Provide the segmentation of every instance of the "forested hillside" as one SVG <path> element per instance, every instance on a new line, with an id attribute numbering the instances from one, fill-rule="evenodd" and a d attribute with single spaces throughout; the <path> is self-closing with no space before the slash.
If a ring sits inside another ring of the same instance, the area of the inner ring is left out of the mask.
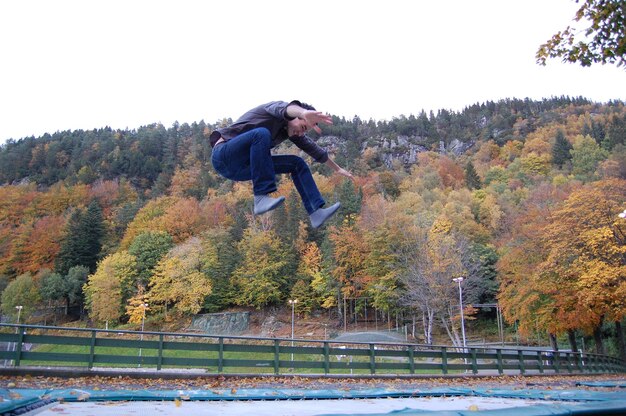
<path id="1" fill-rule="evenodd" d="M 626 220 L 617 217 L 626 207 L 626 109 L 623 102 L 594 103 L 582 98 L 561 97 L 539 101 L 513 99 L 477 104 L 457 113 L 445 110 L 378 121 L 334 117 L 334 126 L 325 126 L 319 142 L 333 153 L 338 163 L 355 173 L 355 183 L 334 175 L 322 165 L 311 162 L 319 187 L 329 202 L 342 201 L 342 209 L 329 226 L 313 231 L 290 180 L 281 179 L 279 193 L 288 199 L 282 207 L 267 216 L 253 217 L 251 184 L 226 181 L 212 170 L 208 137 L 214 128 L 230 120 L 166 126 L 155 124 L 131 130 L 98 129 L 60 132 L 8 142 L 0 148 L 0 241 L 0 285 L 4 314 L 15 315 L 15 305 L 23 305 L 22 317 L 36 320 L 43 307 L 83 305 L 94 323 L 138 322 L 148 302 L 148 315 L 166 320 L 201 312 L 214 312 L 236 306 L 260 308 L 283 305 L 297 297 L 296 311 L 303 316 L 324 309 L 343 323 L 344 305 L 351 317 L 367 304 L 383 316 L 415 322 L 419 342 L 433 342 L 434 330 L 447 332 L 453 341 L 459 343 L 458 287 L 450 279 L 463 275 L 464 304 L 500 303 L 506 320 L 528 336 L 537 333 L 571 337 L 592 336 L 596 347 L 625 355 L 622 326 L 626 309 Z M 275 151 L 296 154 L 299 149 L 283 145 Z M 467 315 L 478 312 L 467 306 Z"/>

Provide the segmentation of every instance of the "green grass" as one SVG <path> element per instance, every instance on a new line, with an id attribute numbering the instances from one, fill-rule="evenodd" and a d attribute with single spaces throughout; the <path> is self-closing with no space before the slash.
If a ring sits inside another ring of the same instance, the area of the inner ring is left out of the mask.
<path id="1" fill-rule="evenodd" d="M 223 359 L 231 360 L 271 361 L 269 365 L 245 367 L 223 367 L 223 373 L 262 373 L 274 374 L 274 353 L 242 352 L 224 352 Z M 30 351 L 32 352 L 72 354 L 89 354 L 90 350 L 89 346 L 63 345 L 56 345 L 49 344 L 37 346 Z M 164 350 L 163 357 L 177 358 L 218 359 L 218 351 L 198 351 Z M 139 348 L 103 347 L 95 347 L 95 355 L 112 355 L 132 357 L 139 357 Z M 88 367 L 86 362 L 37 361 L 21 359 L 20 365 L 37 366 Z M 332 354 L 329 361 L 335 363 L 340 362 L 346 365 L 345 369 L 339 368 L 330 368 L 330 374 L 370 374 L 370 369 L 349 369 L 347 357 L 340 361 Z M 323 369 L 296 368 L 292 370 L 284 365 L 279 369 L 280 373 L 317 374 L 324 373 Z M 293 354 L 294 361 L 305 362 L 323 362 L 324 358 L 321 354 Z M 94 363 L 94 367 L 129 368 L 135 364 L 111 363 Z M 385 370 L 377 369 L 377 374 L 409 374 L 410 370 Z M 141 352 L 142 357 L 158 357 L 158 351 L 154 349 L 147 349 L 143 348 Z M 369 356 L 352 356 L 352 363 L 369 363 Z M 209 373 L 218 373 L 218 366 L 192 366 L 196 368 L 204 368 Z M 408 359 L 403 361 L 383 358 L 376 358 L 376 363 L 403 362 L 408 363 Z M 291 353 L 279 353 L 279 361 L 291 361 Z M 193 368 L 190 366 L 168 366 L 161 368 Z M 142 364 L 142 368 L 152 368 L 157 369 L 155 365 Z M 424 370 L 416 370 L 416 373 L 432 373 L 432 371 Z"/>

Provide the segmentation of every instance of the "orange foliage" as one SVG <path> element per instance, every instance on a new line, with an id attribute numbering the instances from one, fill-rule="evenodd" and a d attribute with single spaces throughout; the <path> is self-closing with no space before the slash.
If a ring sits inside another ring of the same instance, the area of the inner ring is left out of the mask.
<path id="1" fill-rule="evenodd" d="M 444 155 L 439 158 L 437 171 L 441 179 L 442 185 L 447 188 L 459 189 L 459 188 L 464 186 L 465 182 L 465 177 L 463 169 L 454 161 Z"/>
<path id="2" fill-rule="evenodd" d="M 201 213 L 200 215 L 206 220 L 206 225 L 210 228 L 222 227 L 232 225 L 233 221 L 233 216 L 230 212 L 235 208 L 229 204 L 226 198 L 214 197 L 202 201 L 200 205 Z"/>
<path id="3" fill-rule="evenodd" d="M 206 228 L 207 220 L 202 214 L 199 203 L 196 199 L 190 198 L 181 198 L 168 208 L 161 219 L 163 228 L 171 235 L 175 243 L 180 243 L 195 235 L 199 234 Z"/>
<path id="4" fill-rule="evenodd" d="M 42 268 L 53 269 L 54 261 L 59 251 L 60 247 L 60 242 L 65 226 L 65 219 L 61 216 L 47 216 L 37 220 L 33 223 L 23 225 L 16 230 L 17 235 L 13 239 L 11 248 L 12 266 L 18 274 L 29 272 L 34 274 Z"/>
<path id="5" fill-rule="evenodd" d="M 115 207 L 127 203 L 136 201 L 137 197 L 137 193 L 126 181 L 110 180 L 99 180 L 92 185 L 90 191 L 90 196 L 97 199 L 102 209 L 104 218 L 110 218 Z"/>
<path id="6" fill-rule="evenodd" d="M 80 184 L 73 186 L 67 186 L 59 182 L 48 189 L 47 192 L 39 193 L 36 202 L 32 208 L 31 216 L 35 217 L 52 214 L 57 215 L 65 213 L 68 207 L 84 208 L 90 202 L 90 189 L 89 185 Z"/>
<path id="7" fill-rule="evenodd" d="M 31 184 L 23 186 L 0 186 L 0 224 L 7 224 L 12 226 L 16 226 L 20 224 L 26 210 L 31 208 L 38 195 L 38 193 L 34 184 Z"/>
<path id="8" fill-rule="evenodd" d="M 195 188 L 199 187 L 201 180 L 201 175 L 202 171 L 198 163 L 186 169 L 177 168 L 172 179 L 170 190 L 170 195 L 178 197 L 184 197 L 189 195 L 189 192 Z"/>
<path id="9" fill-rule="evenodd" d="M 537 156 L 545 156 L 543 155 L 551 156 L 552 146 L 547 138 L 543 137 L 537 137 L 530 140 L 527 140 L 525 144 L 522 151 L 522 156 L 527 156 L 533 154 Z"/>
<path id="10" fill-rule="evenodd" d="M 142 208 L 138 212 L 133 220 L 127 227 L 123 238 L 120 244 L 121 248 L 124 249 L 128 248 L 134 239 L 143 232 L 148 231 L 165 231 L 165 229 L 161 223 L 161 218 L 169 207 L 173 205 L 176 201 L 176 199 L 169 197 L 162 197 L 150 201 Z"/>
<path id="11" fill-rule="evenodd" d="M 341 227 L 332 229 L 329 238 L 333 242 L 334 256 L 337 263 L 332 275 L 342 284 L 342 292 L 345 297 L 358 297 L 362 295 L 372 278 L 368 274 L 366 268 L 366 263 L 369 252 L 366 239 L 356 227 Z"/>

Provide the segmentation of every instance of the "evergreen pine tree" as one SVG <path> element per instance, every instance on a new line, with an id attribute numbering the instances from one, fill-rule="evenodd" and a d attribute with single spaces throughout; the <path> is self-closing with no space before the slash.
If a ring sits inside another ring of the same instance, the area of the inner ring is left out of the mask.
<path id="1" fill-rule="evenodd" d="M 465 173 L 466 185 L 470 190 L 476 189 L 480 189 L 482 187 L 482 183 L 480 178 L 478 175 L 472 162 L 468 161 L 465 169 Z"/>
<path id="2" fill-rule="evenodd" d="M 626 144 L 626 115 L 622 118 L 616 115 L 612 118 L 610 123 L 608 126 L 607 132 L 602 142 L 602 147 L 606 150 L 611 151 L 617 144 Z"/>
<path id="3" fill-rule="evenodd" d="M 90 272 L 94 272 L 98 261 L 105 232 L 104 221 L 101 207 L 97 201 L 93 200 L 85 211 L 77 210 L 71 215 L 67 228 L 65 237 L 62 241 L 59 254 L 55 262 L 55 270 L 62 275 L 67 275 L 69 269 L 75 266 L 84 266 L 89 268 Z"/>
<path id="4" fill-rule="evenodd" d="M 286 267 L 285 265 L 286 272 L 290 277 L 288 283 L 290 285 L 294 284 L 298 268 L 299 258 L 295 242 L 298 236 L 299 226 L 300 221 L 309 222 L 306 210 L 303 208 L 300 197 L 294 187 L 287 197 L 286 202 L 277 209 L 276 214 L 281 219 L 280 226 L 275 227 L 277 234 L 286 247 Z"/>
<path id="5" fill-rule="evenodd" d="M 570 160 L 571 160 L 572 156 L 570 152 L 572 146 L 570 142 L 566 139 L 562 130 L 558 130 L 556 136 L 555 143 L 552 149 L 552 153 L 553 163 L 562 169 L 563 164 Z"/>
<path id="6" fill-rule="evenodd" d="M 341 201 L 341 217 L 344 218 L 354 214 L 358 215 L 360 213 L 363 196 L 362 189 L 357 189 L 353 181 L 349 180 L 344 180 L 338 188 L 338 200 Z M 338 214 L 335 218 L 341 218 Z"/>
<path id="7" fill-rule="evenodd" d="M 105 235 L 105 227 L 103 215 L 101 207 L 97 200 L 94 199 L 89 205 L 81 223 L 81 230 L 85 243 L 85 250 L 81 265 L 88 267 L 91 272 L 95 271 L 102 247 L 102 242 Z"/>
<path id="8" fill-rule="evenodd" d="M 79 254 L 82 250 L 80 240 L 79 242 L 80 226 L 83 214 L 82 211 L 77 209 L 71 215 L 68 222 L 65 233 L 65 237 L 62 239 L 59 253 L 55 261 L 55 270 L 62 275 L 66 275 L 71 267 L 78 265 L 80 265 Z"/>
<path id="9" fill-rule="evenodd" d="M 215 229 L 208 235 L 206 244 L 214 246 L 217 257 L 217 261 L 211 262 L 204 260 L 203 273 L 210 277 L 212 290 L 210 294 L 205 298 L 203 309 L 210 313 L 219 311 L 233 304 L 236 297 L 236 288 L 231 284 L 230 277 L 241 261 L 241 257 L 236 247 L 236 243 L 233 237 L 227 230 L 221 229 Z M 205 256 L 211 253 L 205 246 L 204 253 Z"/>
<path id="10" fill-rule="evenodd" d="M 300 278 L 295 284 L 292 288 L 290 295 L 290 299 L 297 300 L 297 302 L 295 305 L 295 312 L 299 315 L 303 315 L 309 317 L 315 305 L 315 300 L 310 285 L 306 282 Z"/>

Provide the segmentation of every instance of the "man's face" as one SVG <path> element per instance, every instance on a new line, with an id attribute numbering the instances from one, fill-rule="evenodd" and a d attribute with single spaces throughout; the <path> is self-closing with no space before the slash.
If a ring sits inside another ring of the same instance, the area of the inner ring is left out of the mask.
<path id="1" fill-rule="evenodd" d="M 288 121 L 287 126 L 288 137 L 299 136 L 303 136 L 308 129 L 307 125 L 304 119 L 297 118 Z"/>

